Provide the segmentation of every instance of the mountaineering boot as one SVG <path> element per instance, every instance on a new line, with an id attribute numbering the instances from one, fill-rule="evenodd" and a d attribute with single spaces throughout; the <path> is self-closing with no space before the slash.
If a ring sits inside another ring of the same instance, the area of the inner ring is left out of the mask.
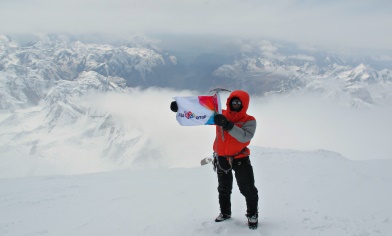
<path id="1" fill-rule="evenodd" d="M 258 225 L 258 214 L 256 213 L 257 214 L 249 215 L 251 214 L 246 214 L 246 215 L 248 219 L 248 225 L 249 229 L 257 229 Z"/>
<path id="2" fill-rule="evenodd" d="M 231 218 L 231 215 L 220 213 L 218 217 L 216 217 L 215 222 L 221 222 Z"/>

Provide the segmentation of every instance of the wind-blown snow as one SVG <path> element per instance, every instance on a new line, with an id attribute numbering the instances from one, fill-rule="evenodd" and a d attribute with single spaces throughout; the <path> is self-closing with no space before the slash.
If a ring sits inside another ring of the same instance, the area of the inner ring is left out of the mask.
<path id="1" fill-rule="evenodd" d="M 392 161 L 351 161 L 335 153 L 321 150 L 309 152 L 261 148 L 253 146 L 251 159 L 254 167 L 256 183 L 260 196 L 260 227 L 254 232 L 247 228 L 245 214 L 245 202 L 235 183 L 232 198 L 233 212 L 232 219 L 219 223 L 212 221 L 219 212 L 217 194 L 217 180 L 211 165 L 189 168 L 161 168 L 144 170 L 120 171 L 80 175 L 13 178 L 0 180 L 0 234 L 5 236 L 24 235 L 164 235 L 278 235 L 282 236 L 297 235 L 323 235 L 327 236 L 366 235 L 388 236 L 392 230 L 392 207 L 390 203 L 392 178 Z"/>

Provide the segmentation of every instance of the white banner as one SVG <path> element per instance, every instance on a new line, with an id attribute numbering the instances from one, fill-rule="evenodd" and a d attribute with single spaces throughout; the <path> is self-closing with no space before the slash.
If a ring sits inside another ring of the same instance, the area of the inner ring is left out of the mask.
<path id="1" fill-rule="evenodd" d="M 200 96 L 178 97 L 174 97 L 177 103 L 178 109 L 176 118 L 179 124 L 185 126 L 209 125 L 213 125 L 214 123 L 213 119 L 215 114 L 221 112 L 219 95 L 215 95 L 211 96 Z"/>

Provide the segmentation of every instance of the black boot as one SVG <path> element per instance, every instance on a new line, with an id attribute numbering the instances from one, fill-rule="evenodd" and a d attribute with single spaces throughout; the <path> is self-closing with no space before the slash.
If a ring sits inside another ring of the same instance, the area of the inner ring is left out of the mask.
<path id="1" fill-rule="evenodd" d="M 221 222 L 231 218 L 231 215 L 220 213 L 218 217 L 216 217 L 215 222 Z"/>
<path id="2" fill-rule="evenodd" d="M 250 214 L 246 214 L 246 215 L 248 219 L 248 225 L 249 229 L 257 229 L 258 225 L 258 215 L 257 213 L 252 215 Z"/>

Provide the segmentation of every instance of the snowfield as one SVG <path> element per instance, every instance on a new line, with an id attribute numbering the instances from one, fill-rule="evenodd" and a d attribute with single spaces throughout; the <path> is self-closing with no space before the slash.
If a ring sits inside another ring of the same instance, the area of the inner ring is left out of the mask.
<path id="1" fill-rule="evenodd" d="M 232 196 L 233 214 L 231 220 L 215 224 L 214 219 L 219 213 L 217 194 L 217 180 L 211 164 L 204 166 L 188 168 L 166 168 L 131 170 L 124 170 L 76 175 L 57 175 L 36 177 L 0 178 L 0 236 L 31 235 L 168 235 L 269 235 L 290 236 L 319 235 L 332 236 L 376 235 L 385 236 L 392 234 L 392 191 L 390 187 L 392 183 L 392 160 L 351 161 L 336 153 L 322 150 L 304 152 L 292 150 L 272 149 L 253 146 L 251 159 L 255 171 L 256 185 L 259 189 L 260 201 L 259 228 L 254 231 L 248 229 L 245 214 L 245 201 L 235 184 Z"/>

